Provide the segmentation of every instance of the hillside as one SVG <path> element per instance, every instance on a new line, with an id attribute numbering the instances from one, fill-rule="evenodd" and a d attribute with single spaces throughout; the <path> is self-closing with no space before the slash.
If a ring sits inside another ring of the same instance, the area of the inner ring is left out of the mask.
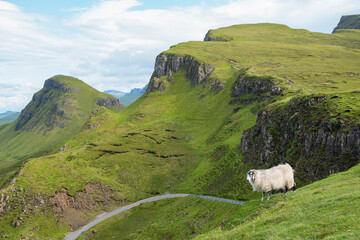
<path id="1" fill-rule="evenodd" d="M 294 163 L 296 181 L 300 187 L 339 171 L 343 171 L 359 163 L 358 150 L 352 144 L 360 142 L 359 125 L 359 96 L 360 34 L 355 30 L 343 30 L 334 34 L 313 33 L 306 30 L 298 30 L 277 24 L 254 24 L 250 25 L 238 25 L 209 31 L 206 39 L 211 41 L 181 43 L 158 55 L 155 61 L 155 68 L 146 93 L 122 112 L 116 113 L 104 108 L 93 113 L 79 132 L 63 144 L 69 147 L 64 151 L 29 160 L 15 177 L 11 185 L 2 190 L 0 234 L 16 238 L 29 237 L 36 239 L 53 238 L 60 239 L 68 232 L 81 226 L 103 211 L 156 194 L 168 192 L 181 192 L 210 195 L 235 199 L 251 200 L 244 205 L 245 213 L 223 204 L 212 204 L 205 208 L 205 201 L 185 200 L 174 201 L 144 206 L 121 221 L 122 216 L 112 221 L 108 228 L 125 228 L 135 222 L 143 232 L 132 230 L 126 233 L 131 237 L 176 238 L 173 232 L 181 231 L 181 238 L 190 238 L 207 232 L 221 225 L 222 220 L 230 218 L 234 212 L 232 223 L 236 226 L 251 213 L 257 213 L 283 197 L 279 194 L 272 201 L 260 204 L 258 193 L 253 193 L 244 175 L 252 167 L 263 167 L 286 161 Z M 150 212 L 155 221 L 149 220 L 144 212 Z M 286 195 L 285 200 L 297 199 L 290 195 Z M 186 209 L 180 217 L 177 213 L 180 209 Z M 313 152 L 312 143 L 316 144 L 317 152 Z"/>
<path id="2" fill-rule="evenodd" d="M 256 201 L 250 201 L 246 209 L 241 209 L 227 221 L 226 231 L 222 231 L 218 228 L 210 233 L 196 237 L 195 239 L 293 239 L 357 239 L 360 233 L 359 226 L 360 212 L 353 210 L 360 208 L 360 203 L 358 200 L 360 196 L 359 186 L 360 182 L 360 166 L 359 165 L 345 172 L 332 175 L 328 178 L 301 188 L 296 194 L 289 193 L 285 195 L 276 196 L 270 201 L 263 203 Z"/>
<path id="3" fill-rule="evenodd" d="M 8 173 L 17 169 L 26 158 L 44 155 L 52 151 L 56 145 L 55 151 L 59 151 L 62 143 L 79 131 L 92 113 L 101 106 L 105 106 L 117 111 L 123 108 L 116 98 L 99 92 L 78 79 L 61 75 L 58 75 L 46 80 L 44 86 L 39 92 L 35 93 L 32 99 L 21 113 L 17 120 L 0 128 L 0 185 L 5 180 Z"/>

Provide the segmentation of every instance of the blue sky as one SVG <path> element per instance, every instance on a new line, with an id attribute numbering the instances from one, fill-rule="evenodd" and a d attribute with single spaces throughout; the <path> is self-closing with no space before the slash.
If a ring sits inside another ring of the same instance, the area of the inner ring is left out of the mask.
<path id="1" fill-rule="evenodd" d="M 75 76 L 101 91 L 109 89 L 128 91 L 135 87 L 142 87 L 148 82 L 152 72 L 156 55 L 177 43 L 190 40 L 201 41 L 208 30 L 234 24 L 268 22 L 285 24 L 293 28 L 301 28 L 330 34 L 342 15 L 360 13 L 358 0 L 228 0 L 195 1 L 191 0 L 176 1 L 110 0 L 63 0 L 59 1 L 39 0 L 0 0 L 0 113 L 8 110 L 19 111 L 31 100 L 33 94 L 42 88 L 44 81 L 54 75 L 62 74 Z"/>

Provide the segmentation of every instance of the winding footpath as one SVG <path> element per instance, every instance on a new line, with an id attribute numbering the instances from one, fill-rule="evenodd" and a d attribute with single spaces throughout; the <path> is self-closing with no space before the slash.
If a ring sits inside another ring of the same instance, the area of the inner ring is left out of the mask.
<path id="1" fill-rule="evenodd" d="M 239 204 L 241 205 L 245 203 L 243 202 L 237 201 L 219 198 L 207 196 L 198 195 L 186 194 L 166 194 L 164 195 L 163 195 L 152 197 L 138 201 L 126 206 L 118 208 L 112 211 L 105 214 L 99 215 L 97 218 L 86 225 L 73 232 L 68 233 L 65 237 L 64 240 L 75 240 L 91 228 L 101 222 L 120 213 L 130 210 L 130 209 L 139 205 L 143 203 L 157 201 L 164 199 L 170 198 L 185 197 L 197 197 L 206 199 L 210 200 L 226 202 L 233 204 Z"/>

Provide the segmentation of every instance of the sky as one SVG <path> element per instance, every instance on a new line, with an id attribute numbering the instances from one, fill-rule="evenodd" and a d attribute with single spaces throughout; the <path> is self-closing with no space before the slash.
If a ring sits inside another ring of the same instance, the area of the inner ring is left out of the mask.
<path id="1" fill-rule="evenodd" d="M 27 0 L 0 0 L 0 113 L 7 111 L 21 111 L 31 99 L 34 93 L 42 88 L 45 80 L 57 74 L 74 76 L 101 91 L 108 90 L 117 90 L 127 92 L 136 87 L 142 87 L 148 83 L 154 67 L 155 57 L 175 44 L 186 41 L 202 41 L 207 31 L 216 28 L 237 24 L 270 22 L 284 24 L 294 28 L 306 29 L 317 32 L 330 33 L 337 24 L 341 16 L 360 13 L 359 0 L 212 0 L 205 1 L 187 0 L 178 1 L 170 0 Z"/>

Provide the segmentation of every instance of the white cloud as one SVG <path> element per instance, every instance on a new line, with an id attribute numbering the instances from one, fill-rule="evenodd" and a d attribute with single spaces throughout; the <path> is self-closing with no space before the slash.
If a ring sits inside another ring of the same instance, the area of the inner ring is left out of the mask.
<path id="1" fill-rule="evenodd" d="M 27 83 L 32 83 L 34 89 L 41 88 L 45 79 L 57 74 L 70 74 L 83 80 L 100 90 L 111 89 L 127 91 L 134 87 L 141 87 L 147 83 L 152 72 L 156 55 L 177 43 L 192 40 L 202 40 L 207 30 L 233 24 L 267 22 L 273 22 L 285 24 L 297 28 L 304 28 L 314 31 L 330 32 L 337 23 L 341 15 L 359 12 L 358 0 L 318 0 L 314 1 L 306 0 L 240 0 L 226 1 L 220 6 L 211 7 L 204 3 L 191 7 L 174 7 L 167 9 L 153 9 L 137 10 L 142 3 L 138 0 L 103 0 L 92 6 L 85 8 L 69 8 L 63 18 L 57 19 L 23 12 L 20 7 L 5 1 L 0 1 L 0 84 L 10 82 L 24 87 Z M 19 110 L 30 100 L 33 93 L 31 88 L 19 87 L 16 92 L 22 92 L 14 98 L 1 97 L 0 112 L 7 110 L 7 106 L 18 106 Z"/>
<path id="2" fill-rule="evenodd" d="M 19 12 L 20 10 L 16 5 L 8 2 L 2 1 L 0 1 L 0 11 L 12 11 Z"/>

